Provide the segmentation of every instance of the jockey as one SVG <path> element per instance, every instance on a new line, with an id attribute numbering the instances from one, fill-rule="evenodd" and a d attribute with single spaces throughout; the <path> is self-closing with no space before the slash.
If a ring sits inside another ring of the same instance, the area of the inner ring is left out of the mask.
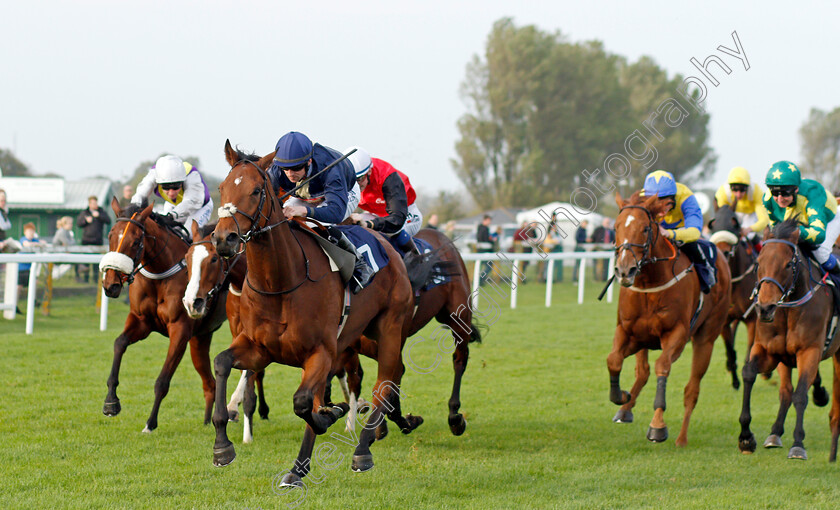
<path id="1" fill-rule="evenodd" d="M 769 222 L 769 218 L 763 204 L 763 189 L 757 184 L 751 181 L 748 171 L 742 167 L 734 167 L 729 173 L 727 184 L 720 186 L 715 195 L 715 210 L 725 205 L 729 205 L 735 213 L 741 226 L 741 235 L 745 237 L 755 245 L 758 240 L 758 233 L 762 232 Z"/>
<path id="2" fill-rule="evenodd" d="M 175 156 L 167 155 L 158 159 L 155 164 L 137 186 L 135 195 L 131 198 L 131 203 L 139 206 L 153 193 L 164 200 L 163 215 L 183 225 L 189 225 L 190 220 L 196 221 L 199 226 L 204 226 L 208 221 L 212 213 L 213 205 L 209 189 L 197 168 Z"/>
<path id="3" fill-rule="evenodd" d="M 675 181 L 672 174 L 663 170 L 657 170 L 647 175 L 644 183 L 643 196 L 658 195 L 659 199 L 669 201 L 671 205 L 668 211 L 660 220 L 660 233 L 665 237 L 679 246 L 680 250 L 688 256 L 697 271 L 702 291 L 707 294 L 716 281 L 715 268 L 711 261 L 706 258 L 698 243 L 703 225 L 703 215 L 696 198 L 688 187 Z"/>
<path id="4" fill-rule="evenodd" d="M 840 278 L 840 267 L 836 258 L 832 253 L 832 247 L 840 232 L 840 218 L 837 214 L 837 201 L 819 182 L 809 179 L 802 179 L 800 171 L 796 165 L 788 161 L 780 161 L 773 164 L 767 174 L 765 182 L 769 189 L 764 196 L 764 206 L 768 212 L 771 225 L 797 215 L 800 222 L 800 238 L 799 243 L 811 249 L 815 258 L 824 270 Z"/>
<path id="5" fill-rule="evenodd" d="M 291 190 L 306 178 L 315 177 L 294 192 L 284 205 L 283 212 L 287 219 L 298 217 L 310 218 L 326 225 L 339 224 L 353 212 L 359 203 L 360 194 L 352 164 L 345 159 L 326 172 L 314 176 L 343 155 L 337 151 L 319 144 L 313 144 L 307 136 L 301 133 L 292 131 L 282 136 L 276 144 L 276 154 L 268 174 L 278 194 L 280 189 Z M 373 270 L 354 246 L 340 230 L 328 227 L 330 234 L 329 239 L 339 247 L 353 254 L 356 258 L 355 270 L 357 285 L 353 287 L 354 294 L 365 286 L 373 275 Z"/>
<path id="6" fill-rule="evenodd" d="M 369 220 L 358 214 L 351 214 L 354 223 L 379 232 L 386 236 L 393 245 L 404 253 L 420 254 L 411 238 L 420 230 L 422 223 L 422 214 L 415 204 L 416 194 L 407 176 L 385 161 L 377 158 L 372 158 L 364 149 L 357 147 L 350 147 L 343 152 L 347 153 L 354 148 L 355 152 L 348 157 L 354 168 L 356 181 L 361 191 L 361 200 L 358 206 L 376 217 Z"/>

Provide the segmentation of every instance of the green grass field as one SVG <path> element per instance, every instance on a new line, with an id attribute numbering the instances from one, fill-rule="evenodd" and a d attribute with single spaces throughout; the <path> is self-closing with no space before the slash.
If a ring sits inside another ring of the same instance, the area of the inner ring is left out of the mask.
<path id="1" fill-rule="evenodd" d="M 200 381 L 187 355 L 175 375 L 154 434 L 141 434 L 153 400 L 153 387 L 169 342 L 157 334 L 129 348 L 123 361 L 119 393 L 123 411 L 112 419 L 101 414 L 114 338 L 119 334 L 128 307 L 120 301 L 111 303 L 108 331 L 100 333 L 92 296 L 55 299 L 50 317 L 36 316 L 34 336 L 24 336 L 24 317 L 0 322 L 5 388 L 0 406 L 5 465 L 0 476 L 0 506 L 8 508 L 374 508 L 832 508 L 840 498 L 840 465 L 829 465 L 828 409 L 809 405 L 806 418 L 808 462 L 787 460 L 795 414 L 791 409 L 783 448 L 741 455 L 737 448 L 741 395 L 731 388 L 719 340 L 694 414 L 687 449 L 673 446 L 682 418 L 682 391 L 688 376 L 690 347 L 676 364 L 669 382 L 666 418 L 672 437 L 664 444 L 649 444 L 644 435 L 652 415 L 653 381 L 642 393 L 633 424 L 614 424 L 605 359 L 611 347 L 616 305 L 596 302 L 597 284 L 588 285 L 585 305 L 576 305 L 576 288 L 568 283 L 555 285 L 553 308 L 544 308 L 544 285 L 529 283 L 520 288 L 518 309 L 512 311 L 505 302 L 481 345 L 473 344 L 462 392 L 462 409 L 469 423 L 464 436 L 452 436 L 446 422 L 452 371 L 448 356 L 432 374 L 407 373 L 403 382 L 403 412 L 422 415 L 426 423 L 406 437 L 392 425 L 389 437 L 371 447 L 377 467 L 360 475 L 349 470 L 353 447 L 326 436 L 318 440 L 332 442 L 341 461 L 332 469 L 317 468 L 306 480 L 307 489 L 280 496 L 272 489 L 276 477 L 289 469 L 298 451 L 304 423 L 292 413 L 292 395 L 300 380 L 299 369 L 270 365 L 265 380 L 271 412 L 269 421 L 256 420 L 254 444 L 241 445 L 241 422 L 227 427 L 239 457 L 225 469 L 211 466 L 214 428 L 202 425 L 203 403 Z M 778 404 L 776 381 L 758 380 L 753 399 L 753 429 L 760 444 L 769 432 Z M 430 365 L 437 348 L 429 341 L 413 348 L 416 365 Z M 226 324 L 213 341 L 212 355 L 227 347 L 230 337 Z M 621 384 L 628 390 L 633 378 L 633 358 L 626 361 Z M 375 365 L 365 361 L 367 398 L 374 379 Z M 822 364 L 823 375 L 830 387 L 830 365 Z M 745 348 L 743 334 L 738 340 L 739 359 Z M 335 425 L 330 432 L 343 433 L 343 425 Z"/>

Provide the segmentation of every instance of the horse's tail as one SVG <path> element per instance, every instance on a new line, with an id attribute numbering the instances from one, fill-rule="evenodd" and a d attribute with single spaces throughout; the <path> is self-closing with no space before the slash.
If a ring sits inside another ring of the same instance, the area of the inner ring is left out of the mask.
<path id="1" fill-rule="evenodd" d="M 458 274 L 458 266 L 454 261 L 446 260 L 441 257 L 440 248 L 421 254 L 420 255 L 411 253 L 406 256 L 405 263 L 408 276 L 413 291 L 417 291 L 438 280 L 450 278 Z"/>
<path id="2" fill-rule="evenodd" d="M 482 343 L 483 336 L 481 331 L 487 329 L 487 326 L 478 322 L 474 317 L 471 324 L 470 337 L 468 343 Z"/>

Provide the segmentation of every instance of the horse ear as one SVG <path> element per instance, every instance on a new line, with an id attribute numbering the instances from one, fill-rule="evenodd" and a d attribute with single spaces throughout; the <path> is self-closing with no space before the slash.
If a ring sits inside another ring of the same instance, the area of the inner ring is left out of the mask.
<path id="1" fill-rule="evenodd" d="M 620 209 L 624 207 L 626 203 L 626 202 L 621 196 L 620 192 L 616 191 L 615 197 L 616 203 L 619 208 Z"/>
<path id="2" fill-rule="evenodd" d="M 152 203 L 147 206 L 140 214 L 140 221 L 145 221 L 145 219 L 149 217 L 153 210 L 154 204 Z"/>
<path id="3" fill-rule="evenodd" d="M 195 242 L 196 241 L 201 238 L 200 233 L 200 228 L 196 220 L 191 220 L 190 223 L 192 238 Z"/>
<path id="4" fill-rule="evenodd" d="M 649 211 L 653 213 L 655 208 L 657 210 L 657 214 L 662 207 L 656 207 L 658 196 L 653 194 L 653 196 L 646 198 L 642 204 L 642 206 L 649 210 Z M 662 202 L 663 207 L 666 202 Z"/>
<path id="5" fill-rule="evenodd" d="M 268 169 L 271 165 L 273 161 L 277 151 L 275 151 L 263 157 L 256 162 L 257 166 L 264 170 Z"/>
<path id="6" fill-rule="evenodd" d="M 122 208 L 120 207 L 118 199 L 114 196 L 112 195 L 111 207 L 117 217 L 121 217 L 122 213 Z"/>
<path id="7" fill-rule="evenodd" d="M 225 153 L 226 160 L 232 168 L 238 161 L 238 157 L 236 152 L 231 145 L 229 139 L 226 139 L 224 151 Z"/>
<path id="8" fill-rule="evenodd" d="M 769 225 L 765 228 L 765 229 L 762 236 L 762 239 L 768 239 L 772 238 L 772 231 Z"/>
<path id="9" fill-rule="evenodd" d="M 793 244 L 797 244 L 800 238 L 800 230 L 799 228 L 795 228 L 793 232 L 790 240 Z"/>

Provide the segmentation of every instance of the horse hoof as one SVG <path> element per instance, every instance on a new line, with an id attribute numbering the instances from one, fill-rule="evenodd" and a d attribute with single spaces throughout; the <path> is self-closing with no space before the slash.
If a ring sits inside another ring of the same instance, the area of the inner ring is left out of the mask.
<path id="1" fill-rule="evenodd" d="M 768 449 L 773 448 L 779 448 L 783 447 L 781 439 L 778 435 L 772 434 L 766 438 L 763 447 Z"/>
<path id="2" fill-rule="evenodd" d="M 228 420 L 231 422 L 238 422 L 239 420 L 239 414 L 238 410 L 233 409 L 235 410 L 228 409 Z"/>
<path id="3" fill-rule="evenodd" d="M 262 407 L 262 405 L 259 409 L 259 414 L 262 420 L 268 420 L 269 416 L 269 408 L 268 406 Z"/>
<path id="4" fill-rule="evenodd" d="M 217 467 L 221 467 L 231 464 L 236 457 L 236 453 L 233 444 L 229 442 L 225 447 L 214 447 L 213 454 L 213 465 Z"/>
<path id="5" fill-rule="evenodd" d="M 353 472 L 364 472 L 369 470 L 373 468 L 374 466 L 372 455 L 369 454 L 365 455 L 354 455 L 352 459 L 351 468 Z"/>
<path id="6" fill-rule="evenodd" d="M 634 416 L 632 412 L 628 410 L 624 410 L 620 409 L 615 415 L 612 420 L 613 422 L 618 423 L 632 423 Z"/>
<path id="7" fill-rule="evenodd" d="M 659 443 L 666 441 L 668 438 L 668 431 L 667 427 L 658 428 L 649 427 L 646 436 L 649 441 Z"/>
<path id="8" fill-rule="evenodd" d="M 827 405 L 830 399 L 829 395 L 827 391 L 823 386 L 819 388 L 815 388 L 812 393 L 813 401 L 814 404 L 819 407 L 823 407 Z"/>
<path id="9" fill-rule="evenodd" d="M 407 428 L 402 428 L 401 430 L 403 434 L 410 434 L 411 432 L 422 424 L 424 420 L 421 416 L 414 416 L 409 413 L 406 417 L 407 424 L 408 424 Z"/>
<path id="10" fill-rule="evenodd" d="M 799 447 L 793 446 L 789 451 L 788 458 L 790 459 L 807 460 L 807 455 L 806 451 L 803 447 Z"/>
<path id="11" fill-rule="evenodd" d="M 147 424 L 142 431 L 142 433 L 146 434 L 150 434 L 152 433 L 154 429 L 149 428 L 149 427 Z"/>
<path id="12" fill-rule="evenodd" d="M 450 429 L 454 436 L 458 436 L 462 435 L 465 431 L 466 427 L 466 421 L 462 414 L 458 414 L 449 417 L 448 421 Z"/>
<path id="13" fill-rule="evenodd" d="M 370 403 L 360 398 L 357 402 L 357 413 L 359 414 L 363 414 L 367 413 L 371 410 L 371 406 Z"/>
<path id="14" fill-rule="evenodd" d="M 739 439 L 738 447 L 741 452 L 745 454 L 750 454 L 756 451 L 756 443 L 754 435 L 750 434 L 749 438 L 743 438 Z"/>
<path id="15" fill-rule="evenodd" d="M 737 379 L 733 379 L 732 384 L 733 389 L 738 390 L 739 390 L 740 386 L 740 381 Z"/>
<path id="16" fill-rule="evenodd" d="M 119 400 L 115 402 L 106 402 L 103 407 L 103 414 L 106 416 L 111 417 L 115 416 L 119 414 L 121 410 L 121 406 Z"/>
<path id="17" fill-rule="evenodd" d="M 388 427 L 386 422 L 382 421 L 380 425 L 376 427 L 375 432 L 375 438 L 378 442 L 385 438 L 388 434 Z"/>
<path id="18" fill-rule="evenodd" d="M 301 477 L 293 473 L 290 472 L 285 474 L 279 482 L 278 487 L 286 488 L 287 487 L 303 487 L 304 485 Z"/>

